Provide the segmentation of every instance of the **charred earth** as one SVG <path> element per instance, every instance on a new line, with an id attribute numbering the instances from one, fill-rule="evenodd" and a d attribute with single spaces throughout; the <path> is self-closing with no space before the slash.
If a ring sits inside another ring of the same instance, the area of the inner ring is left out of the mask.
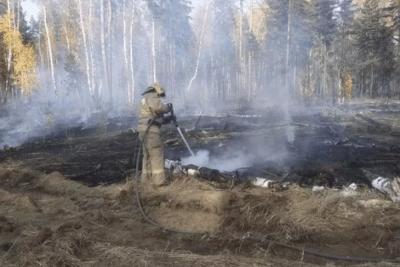
<path id="1" fill-rule="evenodd" d="M 371 181 L 378 176 L 394 178 L 400 174 L 400 104 L 362 103 L 339 108 L 299 110 L 288 120 L 275 110 L 219 115 L 187 116 L 180 120 L 194 151 L 207 152 L 198 158 L 190 158 L 173 127 L 165 128 L 167 158 L 207 168 L 194 178 L 181 173 L 172 177 L 172 185 L 157 192 L 141 187 L 146 212 L 164 227 L 174 229 L 181 233 L 164 231 L 144 221 L 136 205 L 133 192 L 135 160 L 138 144 L 135 132 L 129 129 L 135 125 L 135 118 L 111 119 L 94 127 L 82 125 L 72 128 L 61 128 L 48 136 L 34 139 L 18 147 L 5 147 L 0 153 L 0 249 L 0 266 L 49 266 L 54 265 L 73 266 L 288 266 L 301 262 L 305 265 L 334 264 L 359 264 L 372 261 L 371 265 L 396 266 L 396 258 L 400 253 L 400 206 L 371 187 Z M 252 182 L 257 178 L 275 181 L 286 186 L 262 188 Z"/>

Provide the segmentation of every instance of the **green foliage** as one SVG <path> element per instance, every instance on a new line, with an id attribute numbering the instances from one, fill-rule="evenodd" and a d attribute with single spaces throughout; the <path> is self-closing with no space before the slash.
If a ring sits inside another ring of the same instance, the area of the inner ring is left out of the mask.
<path id="1" fill-rule="evenodd" d="M 355 47 L 357 48 L 358 58 L 358 66 L 360 74 L 367 77 L 363 82 L 367 81 L 369 84 L 362 84 L 362 93 L 372 96 L 384 95 L 388 95 L 389 91 L 389 84 L 392 78 L 395 64 L 393 34 L 392 28 L 388 26 L 387 22 L 384 15 L 384 11 L 379 5 L 379 0 L 367 0 L 364 6 L 361 10 L 361 14 L 355 25 Z"/>
<path id="2" fill-rule="evenodd" d="M 159 59 L 160 66 L 167 66 L 174 62 L 171 72 L 167 73 L 162 71 L 159 78 L 167 87 L 175 89 L 175 87 L 184 88 L 189 78 L 190 72 L 189 70 L 193 67 L 191 62 L 194 62 L 194 52 L 191 48 L 194 46 L 195 38 L 190 22 L 190 16 L 191 10 L 190 1 L 186 0 L 149 0 L 147 3 L 151 16 L 155 23 L 157 36 L 162 37 L 156 40 L 159 44 L 161 41 L 160 51 L 158 51 L 158 55 L 163 55 Z M 180 81 L 182 82 L 176 85 L 176 81 Z M 173 92 L 179 95 L 181 92 Z"/>
<path id="3" fill-rule="evenodd" d="M 323 0 L 325 1 L 317 0 L 312 1 L 314 15 L 313 18 L 314 20 L 313 25 L 313 29 L 315 33 L 319 36 L 324 44 L 328 47 L 332 44 L 335 34 L 337 30 L 337 26 L 334 15 L 334 11 L 336 7 L 337 1 L 335 0 Z"/>
<path id="4" fill-rule="evenodd" d="M 124 96 L 127 85 L 146 87 L 152 78 L 152 24 L 154 20 L 157 78 L 171 91 L 170 96 L 181 96 L 193 74 L 199 55 L 199 66 L 193 85 L 194 91 L 199 91 L 203 100 L 216 98 L 230 100 L 262 96 L 270 98 L 288 89 L 293 97 L 305 95 L 323 99 L 332 99 L 343 94 L 342 89 L 351 87 L 351 95 L 373 97 L 400 95 L 400 0 L 385 1 L 385 7 L 380 0 L 365 0 L 362 5 L 354 0 L 275 0 L 253 1 L 255 13 L 248 8 L 251 1 L 244 1 L 244 12 L 240 8 L 240 1 L 212 0 L 207 15 L 204 10 L 208 1 L 201 1 L 204 7 L 196 10 L 200 18 L 195 28 L 191 22 L 192 0 L 149 0 L 143 1 L 104 0 L 104 22 L 100 23 L 100 8 L 96 1 L 82 0 L 83 19 L 81 23 L 77 0 L 38 0 L 39 4 L 46 7 L 48 13 L 49 37 L 52 46 L 57 79 L 61 80 L 68 91 L 85 92 L 89 84 L 84 78 L 90 76 L 93 87 L 104 96 L 109 86 L 114 95 Z M 12 36 L 13 40 L 22 40 L 21 51 L 14 51 L 11 75 L 6 71 L 8 67 L 7 54 L 10 46 L 5 40 L 8 29 L 4 28 L 0 50 L 0 82 L 3 88 L 9 79 L 14 87 L 25 87 L 27 79 L 21 79 L 35 64 L 29 47 L 36 47 L 36 56 L 40 61 L 43 71 L 49 68 L 48 40 L 40 20 L 27 23 L 21 9 L 13 8 L 19 11 L 19 36 Z M 202 49 L 198 48 L 203 17 L 208 19 L 205 23 Z M 84 48 L 82 35 L 86 37 L 87 46 Z M 101 33 L 106 36 L 102 45 Z M 86 62 L 90 62 L 90 68 L 85 68 Z M 0 15 L 7 10 L 0 8 Z M 89 56 L 85 61 L 85 51 Z"/>

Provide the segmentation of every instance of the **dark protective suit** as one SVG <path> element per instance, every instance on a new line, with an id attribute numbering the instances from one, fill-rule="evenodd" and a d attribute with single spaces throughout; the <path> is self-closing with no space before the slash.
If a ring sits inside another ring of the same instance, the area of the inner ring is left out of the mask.
<path id="1" fill-rule="evenodd" d="M 161 138 L 161 123 L 159 119 L 149 126 L 149 122 L 155 118 L 162 118 L 162 115 L 170 111 L 168 106 L 161 101 L 161 98 L 155 91 L 145 93 L 140 103 L 138 131 L 140 140 L 142 141 L 143 147 L 143 156 L 142 179 L 145 181 L 158 186 L 164 184 L 166 181 L 164 166 L 165 162 L 164 155 L 164 147 Z"/>

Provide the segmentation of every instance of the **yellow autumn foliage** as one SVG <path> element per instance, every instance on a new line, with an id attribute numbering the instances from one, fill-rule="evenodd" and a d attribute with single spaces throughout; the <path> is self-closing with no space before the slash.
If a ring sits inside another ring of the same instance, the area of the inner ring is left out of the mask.
<path id="1" fill-rule="evenodd" d="M 345 98 L 346 99 L 350 99 L 352 98 L 353 84 L 352 77 L 351 73 L 347 72 L 341 75 L 341 82 L 342 86 L 341 91 L 341 96 Z"/>
<path id="2" fill-rule="evenodd" d="M 13 84 L 21 90 L 24 95 L 29 95 L 37 83 L 36 70 L 36 59 L 34 49 L 30 46 L 23 43 L 21 33 L 13 27 L 11 23 L 13 20 L 13 15 L 8 13 L 0 17 L 0 39 L 2 47 L 7 47 L 8 51 L 11 47 L 12 61 L 12 78 Z M 1 56 L 4 58 L 7 58 L 6 54 Z"/>
<path id="3" fill-rule="evenodd" d="M 253 17 L 248 20 L 252 20 L 252 32 L 256 39 L 258 43 L 262 43 L 265 39 L 267 34 L 268 28 L 268 21 L 269 9 L 268 5 L 264 4 L 259 4 L 253 8 L 252 12 L 252 16 Z"/>

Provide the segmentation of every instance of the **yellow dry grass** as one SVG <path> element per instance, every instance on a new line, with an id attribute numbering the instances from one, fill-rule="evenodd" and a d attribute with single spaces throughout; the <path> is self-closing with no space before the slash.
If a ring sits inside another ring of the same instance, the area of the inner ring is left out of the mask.
<path id="1" fill-rule="evenodd" d="M 169 238 L 149 226 L 135 209 L 133 183 L 91 188 L 67 179 L 58 173 L 46 175 L 26 169 L 19 165 L 7 163 L 0 166 L 0 246 L 5 248 L 0 253 L 0 266 L 271 266 L 311 266 L 296 260 L 278 259 L 262 252 L 250 257 L 243 255 L 232 255 L 229 250 L 221 255 L 200 255 L 182 250 L 186 241 L 180 244 L 180 250 L 170 249 Z M 293 187 L 286 191 L 278 192 L 260 188 L 239 188 L 232 190 L 217 190 L 207 183 L 184 177 L 175 181 L 169 186 L 157 191 L 144 191 L 144 204 L 152 217 L 165 226 L 185 231 L 206 232 L 225 238 L 228 242 L 249 232 L 261 234 L 285 242 L 317 242 L 321 244 L 342 245 L 351 250 L 355 240 L 369 249 L 376 249 L 389 239 L 390 233 L 395 231 L 400 223 L 400 205 L 375 201 L 378 205 L 365 205 L 366 201 L 378 199 L 378 195 L 366 192 L 350 197 L 343 197 L 340 192 L 332 191 L 317 194 L 301 187 Z M 395 254 L 399 249 L 394 242 L 391 248 Z M 396 266 L 383 264 L 359 266 Z M 197 242 L 208 242 L 197 240 L 192 242 L 193 250 Z"/>

